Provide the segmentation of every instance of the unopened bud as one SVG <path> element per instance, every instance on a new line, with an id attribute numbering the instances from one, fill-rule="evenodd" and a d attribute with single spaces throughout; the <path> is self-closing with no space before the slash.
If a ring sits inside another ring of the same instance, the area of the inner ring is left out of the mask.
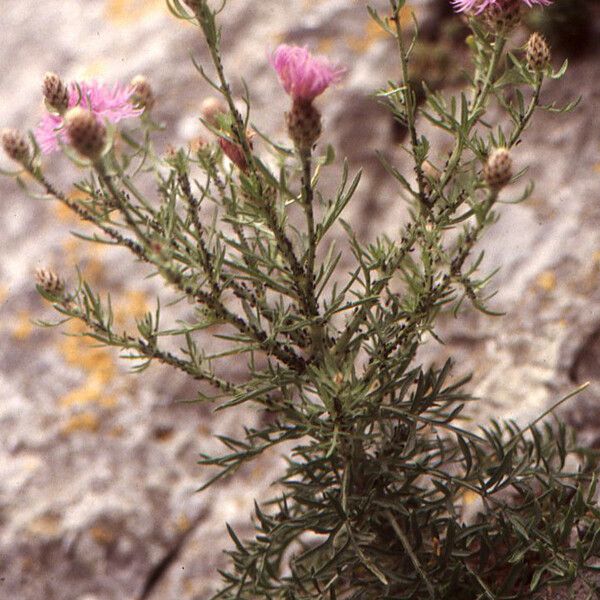
<path id="1" fill-rule="evenodd" d="M 219 138 L 218 142 L 223 152 L 238 168 L 244 172 L 247 172 L 248 167 L 245 155 L 242 147 L 236 143 L 232 142 L 225 138 Z M 253 139 L 256 133 L 249 128 L 246 132 L 246 139 L 251 151 L 253 148 Z"/>
<path id="2" fill-rule="evenodd" d="M 248 167 L 245 155 L 242 148 L 238 145 L 225 138 L 219 138 L 219 144 L 223 152 L 241 171 L 246 172 Z"/>
<path id="3" fill-rule="evenodd" d="M 485 181 L 489 187 L 496 190 L 500 189 L 510 182 L 512 175 L 512 160 L 509 151 L 505 148 L 496 148 L 491 153 L 483 169 L 483 176 Z"/>
<path id="4" fill-rule="evenodd" d="M 210 126 L 217 128 L 220 126 L 219 122 L 219 118 L 227 114 L 228 110 L 223 101 L 215 97 L 208 97 L 201 103 L 200 112 L 202 117 Z"/>
<path id="5" fill-rule="evenodd" d="M 547 42 L 543 36 L 536 32 L 534 32 L 530 36 L 526 46 L 526 61 L 529 68 L 533 71 L 541 71 L 545 69 L 550 60 L 550 49 Z"/>
<path id="6" fill-rule="evenodd" d="M 496 0 L 492 3 L 489 3 L 482 13 L 483 19 L 490 29 L 494 31 L 503 30 L 507 31 L 515 27 L 521 20 L 523 4 L 523 0 Z"/>
<path id="7" fill-rule="evenodd" d="M 69 103 L 69 92 L 68 88 L 57 74 L 52 72 L 47 72 L 44 77 L 42 88 L 44 98 L 48 106 L 60 114 L 62 114 L 67 110 Z"/>
<path id="8" fill-rule="evenodd" d="M 138 75 L 131 80 L 130 85 L 132 89 L 132 99 L 135 105 L 140 108 L 144 108 L 146 111 L 150 111 L 153 107 L 156 100 L 151 85 L 145 76 L 141 75 Z"/>
<path id="9" fill-rule="evenodd" d="M 54 296 L 61 296 L 65 289 L 65 285 L 63 280 L 54 272 L 48 269 L 42 268 L 38 268 L 35 273 L 37 284 L 47 293 Z"/>
<path id="10" fill-rule="evenodd" d="M 309 152 L 315 144 L 320 136 L 322 130 L 320 112 L 313 106 L 312 102 L 299 99 L 294 99 L 291 111 L 286 114 L 286 119 L 288 128 L 288 132 L 297 149 L 301 152 Z"/>
<path id="11" fill-rule="evenodd" d="M 30 156 L 30 150 L 29 145 L 24 135 L 19 131 L 15 129 L 6 129 L 1 133 L 2 145 L 5 152 L 11 159 L 22 164 L 26 164 L 29 160 Z"/>
<path id="12" fill-rule="evenodd" d="M 98 158 L 103 150 L 106 142 L 106 128 L 103 123 L 99 121 L 93 113 L 81 107 L 75 107 L 67 112 L 65 117 L 66 129 L 70 142 L 74 149 L 82 155 L 90 159 L 94 160 Z"/>

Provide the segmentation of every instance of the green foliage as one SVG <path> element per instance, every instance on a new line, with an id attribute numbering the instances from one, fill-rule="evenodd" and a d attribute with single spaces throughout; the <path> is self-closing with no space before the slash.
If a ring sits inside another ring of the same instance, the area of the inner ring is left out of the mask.
<path id="1" fill-rule="evenodd" d="M 118 348 L 141 369 L 158 360 L 213 386 L 215 394 L 198 400 L 218 399 L 220 410 L 249 402 L 271 414 L 268 424 L 258 429 L 247 428 L 242 439 L 222 438 L 226 453 L 201 458 L 213 471 L 203 488 L 235 472 L 243 464 L 284 442 L 292 446 L 276 497 L 256 509 L 256 537 L 243 541 L 229 528 L 233 546 L 217 598 L 229 599 L 503 599 L 529 597 L 534 591 L 580 579 L 586 582 L 600 551 L 600 517 L 595 501 L 595 462 L 578 451 L 574 438 L 561 423 L 554 427 L 539 420 L 524 430 L 513 423 L 493 423 L 478 430 L 464 428 L 463 409 L 472 400 L 450 362 L 440 368 L 418 364 L 416 350 L 435 333 L 436 316 L 470 302 L 478 311 L 493 312 L 487 307 L 478 241 L 496 220 L 499 189 L 490 186 L 481 169 L 494 149 L 517 145 L 537 108 L 560 112 L 570 109 L 539 105 L 544 76 L 559 78 L 563 73 L 529 71 L 520 49 L 511 49 L 506 31 L 491 32 L 472 19 L 469 43 L 473 59 L 470 89 L 455 95 L 428 91 L 420 108 L 408 68 L 415 40 L 407 40 L 399 13 L 403 3 L 392 0 L 387 16 L 370 8 L 370 16 L 396 41 L 400 78 L 378 91 L 378 98 L 407 130 L 414 177 L 383 161 L 412 217 L 396 238 L 380 237 L 362 245 L 341 216 L 361 181 L 344 163 L 338 191 L 329 199 L 318 192 L 319 175 L 333 160 L 332 148 L 323 156 L 295 152 L 262 136 L 275 159 L 266 163 L 254 150 L 248 131 L 250 98 L 245 94 L 246 115 L 238 112 L 222 65 L 217 14 L 205 0 L 169 1 L 171 12 L 200 26 L 212 58 L 214 77 L 195 61 L 198 71 L 222 97 L 230 112 L 213 131 L 238 150 L 244 168 L 227 165 L 217 144 L 192 151 L 180 149 L 161 159 L 150 141 L 157 126 L 145 115 L 138 130 L 121 133 L 127 148 L 118 152 L 112 147 L 88 166 L 89 174 L 78 185 L 88 200 L 76 203 L 54 187 L 44 174 L 38 151 L 25 167 L 45 192 L 97 227 L 91 242 L 124 246 L 195 307 L 194 316 L 173 329 L 162 329 L 159 307 L 139 320 L 137 335 L 116 331 L 111 304 L 81 278 L 75 291 L 41 292 L 65 318 L 83 321 L 94 341 Z M 418 117 L 445 131 L 453 140 L 452 151 L 439 157 L 418 129 Z M 327 234 L 341 225 L 355 260 L 351 273 L 339 274 L 340 253 Z M 214 354 L 199 344 L 198 334 L 216 323 L 226 327 L 219 336 L 228 347 Z M 241 382 L 222 379 L 219 366 L 235 357 L 247 367 Z M 153 176 L 157 197 L 148 198 L 134 181 Z M 290 221 L 290 206 L 298 205 L 304 218 L 301 228 Z M 494 126 L 485 115 L 493 103 L 504 115 Z M 178 353 L 163 349 L 164 338 L 177 340 Z"/>

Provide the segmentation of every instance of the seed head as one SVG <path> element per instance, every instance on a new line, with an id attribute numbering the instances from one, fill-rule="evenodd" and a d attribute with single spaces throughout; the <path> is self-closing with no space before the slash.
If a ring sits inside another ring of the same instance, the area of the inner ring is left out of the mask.
<path id="1" fill-rule="evenodd" d="M 483 176 L 485 181 L 489 187 L 496 190 L 500 189 L 510 182 L 512 175 L 512 160 L 509 151 L 505 148 L 496 148 L 491 153 L 483 169 Z"/>
<path id="2" fill-rule="evenodd" d="M 146 77 L 142 75 L 137 75 L 131 80 L 130 85 L 132 92 L 132 100 L 134 105 L 138 108 L 144 108 L 147 112 L 151 110 L 155 103 L 156 99 L 151 86 Z"/>
<path id="3" fill-rule="evenodd" d="M 321 114 L 310 101 L 295 99 L 292 105 L 290 112 L 286 114 L 286 118 L 289 135 L 297 149 L 301 152 L 309 152 L 317 141 L 321 134 L 322 129 L 321 118 Z"/>
<path id="4" fill-rule="evenodd" d="M 106 141 L 106 128 L 102 122 L 91 112 L 81 107 L 75 107 L 67 112 L 65 116 L 66 129 L 69 140 L 72 146 L 82 155 L 90 159 L 94 160 L 98 158 L 104 148 Z"/>
<path id="5" fill-rule="evenodd" d="M 42 88 L 43 95 L 47 105 L 58 113 L 62 114 L 68 109 L 70 93 L 68 88 L 57 74 L 52 72 L 47 72 L 44 77 Z"/>
<path id="6" fill-rule="evenodd" d="M 47 293 L 54 296 L 58 296 L 62 295 L 65 289 L 64 281 L 53 271 L 45 268 L 38 268 L 35 273 L 35 277 L 38 285 Z"/>
<path id="7" fill-rule="evenodd" d="M 26 164 L 29 160 L 30 156 L 30 150 L 29 145 L 24 135 L 19 131 L 15 129 L 6 129 L 2 131 L 2 145 L 5 152 L 11 159 L 22 164 Z"/>
<path id="8" fill-rule="evenodd" d="M 547 42 L 543 36 L 536 32 L 534 32 L 530 36 L 526 46 L 526 59 L 528 67 L 533 71 L 544 71 L 550 60 L 550 49 Z"/>

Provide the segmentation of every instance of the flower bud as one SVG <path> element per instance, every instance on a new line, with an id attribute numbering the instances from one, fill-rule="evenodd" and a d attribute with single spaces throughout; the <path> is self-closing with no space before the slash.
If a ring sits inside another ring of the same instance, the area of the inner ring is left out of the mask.
<path id="1" fill-rule="evenodd" d="M 228 110 L 223 101 L 215 97 L 209 97 L 204 99 L 200 108 L 200 112 L 203 119 L 211 126 L 217 128 L 219 127 L 219 117 L 227 114 Z"/>
<path id="2" fill-rule="evenodd" d="M 523 0 L 497 0 L 487 6 L 482 13 L 483 20 L 491 30 L 495 31 L 502 30 L 508 31 L 516 26 L 521 20 L 523 5 Z"/>
<path id="3" fill-rule="evenodd" d="M 322 130 L 320 112 L 313 106 L 312 102 L 298 99 L 294 99 L 291 111 L 286 114 L 286 119 L 288 128 L 288 132 L 297 149 L 301 152 L 309 152 L 317 141 L 320 136 Z"/>
<path id="4" fill-rule="evenodd" d="M 535 71 L 541 71 L 545 69 L 550 60 L 550 49 L 544 37 L 535 31 L 530 36 L 526 46 L 526 61 L 530 70 Z"/>
<path id="5" fill-rule="evenodd" d="M 44 77 L 42 88 L 44 98 L 48 106 L 60 114 L 62 114 L 67 110 L 69 102 L 69 92 L 68 88 L 57 74 L 52 72 L 47 72 Z"/>
<path id="6" fill-rule="evenodd" d="M 35 277 L 38 285 L 47 293 L 54 296 L 61 296 L 65 289 L 65 285 L 63 280 L 54 272 L 48 269 L 38 268 L 35 273 Z"/>
<path id="7" fill-rule="evenodd" d="M 219 138 L 218 142 L 223 152 L 241 171 L 246 172 L 248 168 L 247 162 L 242 148 L 238 145 L 225 138 Z"/>
<path id="8" fill-rule="evenodd" d="M 134 105 L 138 108 L 143 108 L 147 111 L 150 111 L 153 107 L 156 100 L 151 85 L 145 76 L 141 75 L 137 75 L 131 80 L 130 85 L 132 92 L 132 98 Z"/>
<path id="9" fill-rule="evenodd" d="M 483 169 L 483 178 L 489 187 L 496 190 L 500 189 L 510 182 L 512 175 L 512 160 L 509 151 L 505 148 L 496 148 L 491 153 Z"/>
<path id="10" fill-rule="evenodd" d="M 66 129 L 69 140 L 74 149 L 82 155 L 90 159 L 94 160 L 98 158 L 104 148 L 106 141 L 106 127 L 96 117 L 93 113 L 81 107 L 75 107 L 67 112 L 65 116 Z"/>
<path id="11" fill-rule="evenodd" d="M 29 145 L 24 135 L 19 131 L 15 129 L 6 129 L 1 133 L 2 145 L 5 152 L 11 159 L 22 164 L 26 164 L 29 160 L 30 156 L 30 150 Z"/>

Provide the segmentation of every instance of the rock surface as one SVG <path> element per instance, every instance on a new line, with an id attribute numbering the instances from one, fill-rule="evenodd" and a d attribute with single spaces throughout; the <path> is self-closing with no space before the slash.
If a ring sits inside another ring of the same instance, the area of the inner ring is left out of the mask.
<path id="1" fill-rule="evenodd" d="M 81 227 L 60 209 L 23 196 L 11 180 L 0 178 L 2 243 L 0 257 L 0 534 L 0 597 L 24 600 L 178 600 L 207 598 L 212 587 L 220 549 L 228 545 L 223 522 L 241 527 L 251 514 L 253 498 L 264 494 L 272 472 L 277 470 L 277 457 L 269 457 L 202 495 L 193 493 L 205 476 L 195 464 L 199 452 L 216 450 L 213 433 L 232 433 L 259 418 L 249 410 L 213 415 L 209 407 L 182 402 L 193 398 L 197 387 L 166 368 L 152 367 L 141 376 L 128 375 L 123 361 L 107 350 L 89 347 L 84 341 L 30 325 L 31 318 L 53 318 L 34 290 L 32 274 L 37 266 L 53 265 L 70 274 L 79 263 L 85 275 L 102 289 L 111 288 L 123 327 L 152 304 L 152 286 L 140 278 L 140 267 L 120 253 L 92 247 L 67 234 Z M 540 114 L 515 158 L 520 167 L 528 166 L 539 186 L 528 204 L 507 207 L 486 244 L 488 270 L 503 265 L 494 283 L 501 290 L 493 304 L 509 314 L 497 320 L 470 314 L 442 323 L 446 347 L 432 346 L 431 356 L 458 355 L 461 370 L 475 372 L 475 393 L 482 398 L 478 416 L 507 416 L 525 423 L 575 385 L 590 379 L 593 385 L 563 413 L 583 430 L 590 444 L 600 448 L 600 418 L 595 408 L 600 384 L 600 122 L 596 114 L 600 95 L 597 47 L 571 67 L 567 80 L 548 91 L 547 96 L 560 102 L 581 94 L 581 106 L 569 116 Z M 283 113 L 287 106 L 264 54 L 279 42 L 309 43 L 351 67 L 344 85 L 323 99 L 327 138 L 350 160 L 351 168 L 366 167 L 360 191 L 347 213 L 365 239 L 384 230 L 394 235 L 406 212 L 395 188 L 384 176 L 374 152 L 380 149 L 402 165 L 390 118 L 368 95 L 396 73 L 393 48 L 367 21 L 364 2 L 341 0 L 231 0 L 223 15 L 226 66 L 233 82 L 248 81 L 254 102 L 253 117 L 259 128 L 283 139 Z M 23 0 L 5 11 L 1 48 L 0 123 L 4 126 L 33 127 L 42 112 L 38 92 L 44 71 L 55 70 L 68 79 L 93 76 L 126 81 L 139 72 L 146 73 L 159 93 L 158 115 L 182 143 L 202 133 L 196 117 L 207 88 L 192 69 L 188 53 L 207 58 L 197 30 L 170 17 L 161 0 Z M 70 179 L 60 158 L 52 159 L 52 170 L 65 186 Z"/>

